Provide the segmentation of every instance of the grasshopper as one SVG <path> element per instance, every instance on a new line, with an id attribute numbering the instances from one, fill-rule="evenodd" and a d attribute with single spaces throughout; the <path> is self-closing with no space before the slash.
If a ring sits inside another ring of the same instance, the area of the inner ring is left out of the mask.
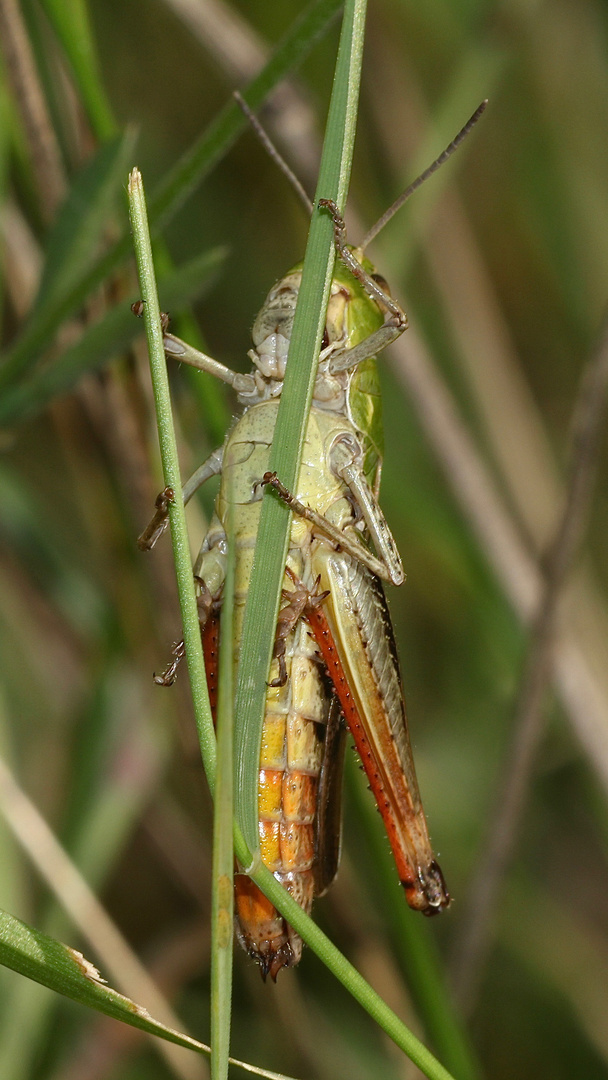
<path id="1" fill-rule="evenodd" d="M 409 906 L 431 916 L 451 901 L 430 843 L 411 752 L 400 672 L 382 580 L 398 585 L 405 580 L 401 560 L 378 500 L 382 452 L 380 398 L 375 356 L 406 330 L 407 318 L 365 256 L 364 248 L 410 193 L 448 157 L 480 116 L 484 103 L 441 156 L 406 191 L 357 248 L 347 244 L 343 217 L 332 201 L 319 203 L 332 216 L 337 259 L 331 288 L 322 347 L 297 490 L 292 493 L 267 469 L 301 277 L 300 264 L 274 285 L 253 325 L 252 373 L 239 375 L 167 332 L 163 338 L 167 355 L 215 375 L 235 388 L 243 412 L 224 440 L 183 487 L 186 502 L 210 476 L 222 476 L 214 514 L 194 567 L 208 676 L 214 678 L 217 620 L 226 570 L 226 520 L 233 520 L 236 560 L 233 656 L 238 660 L 244 611 L 264 486 L 269 486 L 293 511 L 283 593 L 267 693 L 258 784 L 260 857 L 307 912 L 334 879 L 339 864 L 341 780 L 346 719 L 384 822 Z M 264 978 L 298 962 L 303 942 L 243 871 L 235 877 L 236 930 L 240 943 L 260 965 Z M 156 515 L 139 540 L 141 548 L 151 547 L 165 527 L 171 491 L 158 496 Z M 184 649 L 180 642 L 166 671 L 156 681 L 169 686 Z"/>

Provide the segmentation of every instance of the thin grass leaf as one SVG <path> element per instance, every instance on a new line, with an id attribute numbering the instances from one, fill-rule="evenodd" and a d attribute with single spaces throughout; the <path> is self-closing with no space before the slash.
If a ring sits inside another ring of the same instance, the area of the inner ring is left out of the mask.
<path id="1" fill-rule="evenodd" d="M 95 134 L 100 141 L 110 138 L 116 133 L 116 123 L 100 75 L 97 52 L 90 25 L 87 6 L 85 0 L 42 0 L 42 6 L 63 47 L 77 84 L 87 116 Z"/>
<path id="2" fill-rule="evenodd" d="M 45 308 L 59 304 L 74 288 L 95 261 L 102 233 L 107 224 L 112 206 L 118 196 L 122 196 L 122 185 L 128 164 L 132 158 L 135 136 L 133 129 L 127 129 L 124 133 L 102 146 L 76 177 L 65 201 L 53 225 L 46 248 L 46 258 L 39 289 L 31 314 L 34 319 L 40 318 Z"/>
<path id="3" fill-rule="evenodd" d="M 210 1049 L 196 1040 L 167 1027 L 150 1016 L 145 1009 L 106 985 L 96 968 L 78 952 L 20 921 L 4 911 L 0 911 L 0 963 L 45 986 L 86 1006 L 152 1034 L 207 1055 Z"/>
<path id="4" fill-rule="evenodd" d="M 0 911 L 0 964 L 23 975 L 27 978 L 79 1003 L 154 1036 L 206 1056 L 210 1056 L 210 1047 L 155 1020 L 144 1008 L 107 985 L 93 964 L 79 952 L 31 927 L 4 911 Z M 230 1057 L 230 1063 L 250 1073 L 272 1080 L 288 1080 L 284 1075 L 259 1068 Z"/>
<path id="5" fill-rule="evenodd" d="M 265 866 L 261 865 L 250 874 L 255 882 L 302 938 L 350 993 L 394 1042 L 418 1067 L 431 1080 L 454 1080 L 453 1076 L 403 1023 L 346 958 L 303 910 Z M 241 858 L 240 846 L 235 842 L 236 855 Z"/>
<path id="6" fill-rule="evenodd" d="M 5 391 L 0 398 L 0 426 L 12 424 L 38 412 L 57 396 L 71 390 L 83 375 L 97 370 L 112 357 L 127 349 L 141 332 L 141 326 L 135 318 L 131 309 L 131 301 L 127 300 L 115 306 L 99 321 L 89 327 L 78 341 L 55 361 L 40 369 L 28 379 Z M 200 296 L 211 283 L 226 254 L 225 248 L 215 248 L 196 257 L 169 275 L 161 284 L 162 302 L 166 310 Z"/>
<path id="7" fill-rule="evenodd" d="M 151 214 L 153 234 L 174 215 L 192 190 L 229 150 L 247 122 L 237 104 L 230 102 L 202 137 L 184 156 L 161 185 L 152 201 Z M 79 310 L 89 293 L 99 286 L 127 257 L 131 249 L 131 237 L 125 233 L 68 295 L 38 318 L 29 322 L 18 341 L 5 353 L 0 370 L 0 387 L 5 388 L 47 347 L 61 323 Z M 253 80 L 243 95 L 252 108 L 256 108 L 288 73 L 300 64 L 323 32 L 328 29 L 340 6 L 340 0 L 317 0 L 294 23 L 261 73 Z"/>
<path id="8" fill-rule="evenodd" d="M 481 1072 L 462 1022 L 456 1013 L 446 983 L 432 931 L 427 920 L 412 918 L 412 913 L 404 903 L 401 891 L 395 889 L 395 871 L 394 864 L 376 808 L 352 758 L 346 771 L 350 799 L 358 813 L 357 832 L 361 831 L 363 840 L 372 849 L 375 873 L 369 888 L 373 901 L 380 909 L 388 928 L 389 939 L 394 945 L 394 952 L 409 986 L 428 1039 L 447 1068 L 460 1080 L 480 1080 Z"/>
<path id="9" fill-rule="evenodd" d="M 226 1080 L 228 1073 L 231 1019 L 234 900 L 233 867 L 234 863 L 233 842 L 233 635 L 235 542 L 229 543 L 221 618 L 218 709 L 217 724 L 217 772 L 214 811 L 212 891 L 211 1009 L 211 1080 Z M 228 521 L 228 535 L 234 538 L 234 529 Z M 232 507 L 230 497 L 227 504 Z"/>
<path id="10" fill-rule="evenodd" d="M 138 170 L 134 169 L 130 175 L 128 189 L 130 218 L 132 227 L 144 313 L 158 426 L 164 482 L 175 493 L 170 512 L 170 523 L 187 661 L 202 757 L 211 792 L 215 793 L 216 745 L 205 674 L 198 616 L 194 591 L 176 440 L 172 422 L 171 405 L 158 301 L 142 179 Z"/>
<path id="11" fill-rule="evenodd" d="M 241 662 L 238 669 L 235 710 L 235 809 L 237 822 L 251 851 L 258 851 L 257 784 L 266 683 L 273 643 L 291 519 L 284 505 L 267 494 L 263 503 L 243 627 Z M 334 262 L 333 229 L 328 214 L 316 210 L 312 216 L 291 340 L 284 385 L 280 401 L 269 466 L 291 491 L 296 487 L 321 342 Z M 365 3 L 352 1 L 346 4 L 315 202 L 321 197 L 334 199 L 342 208 L 346 200 L 354 142 L 365 20 Z"/>

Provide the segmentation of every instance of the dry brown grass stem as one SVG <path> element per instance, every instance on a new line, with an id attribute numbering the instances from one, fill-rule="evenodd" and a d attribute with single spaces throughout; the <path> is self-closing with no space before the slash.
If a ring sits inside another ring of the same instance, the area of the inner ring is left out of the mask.
<path id="1" fill-rule="evenodd" d="M 270 56 L 269 46 L 245 19 L 233 8 L 219 0 L 208 0 L 203 4 L 195 0 L 165 0 L 165 4 L 183 21 L 224 72 L 231 87 L 242 87 L 262 69 Z M 294 79 L 282 83 L 271 95 L 267 104 L 269 124 L 283 145 L 288 149 L 293 163 L 307 185 L 314 187 L 319 166 L 321 142 L 313 109 L 302 88 L 295 85 Z"/>
<path id="2" fill-rule="evenodd" d="M 103 965 L 116 986 L 139 1004 L 143 1004 L 156 1019 L 179 1031 L 183 1030 L 183 1025 L 121 933 L 65 851 L 37 809 L 18 784 L 6 763 L 0 759 L 0 811 L 10 829 L 73 922 Z M 152 1044 L 163 1056 L 176 1075 L 186 1080 L 202 1080 L 206 1075 L 206 1063 L 188 1051 L 153 1037 Z"/>
<path id="3" fill-rule="evenodd" d="M 453 980 L 462 1010 L 469 1014 L 475 1003 L 491 943 L 499 894 L 517 839 L 544 727 L 543 702 L 550 677 L 554 641 L 558 624 L 559 604 L 565 582 L 583 538 L 588 517 L 596 469 L 608 378 L 608 325 L 606 321 L 599 348 L 584 372 L 574 414 L 572 458 L 563 511 L 545 563 L 544 585 L 541 602 L 531 628 L 529 646 L 517 698 L 512 741 L 493 815 L 470 888 L 469 901 L 455 957 Z"/>
<path id="4" fill-rule="evenodd" d="M 397 374 L 414 402 L 422 425 L 454 495 L 510 603 L 525 625 L 530 625 L 540 608 L 544 579 L 538 564 L 528 550 L 488 468 L 484 463 L 458 412 L 455 403 L 435 369 L 425 347 L 411 329 L 392 351 L 398 358 Z M 557 688 L 574 730 L 604 788 L 608 793 L 608 705 L 602 684 L 598 682 L 574 629 L 560 623 L 556 631 L 553 659 L 553 672 Z"/>
<path id="5" fill-rule="evenodd" d="M 66 189 L 66 181 L 58 144 L 36 68 L 34 57 L 17 0 L 0 0 L 0 38 L 13 91 L 23 122 L 35 178 L 39 193 L 41 212 L 46 222 L 51 221 Z"/>

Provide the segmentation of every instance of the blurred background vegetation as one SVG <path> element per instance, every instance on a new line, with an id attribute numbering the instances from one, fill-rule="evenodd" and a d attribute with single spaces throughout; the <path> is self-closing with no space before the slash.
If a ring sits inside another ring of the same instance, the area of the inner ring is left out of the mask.
<path id="1" fill-rule="evenodd" d="M 314 907 L 317 919 L 355 964 L 459 1078 L 596 1078 L 608 1076 L 608 894 L 606 872 L 608 769 L 607 445 L 600 440 L 591 510 L 569 506 L 579 534 L 564 590 L 547 554 L 559 532 L 572 465 L 572 421 L 584 371 L 597 355 L 608 289 L 608 13 L 602 0 L 374 0 L 370 3 L 359 129 L 347 222 L 355 241 L 488 96 L 491 106 L 464 148 L 397 216 L 368 252 L 410 315 L 411 330 L 382 363 L 387 436 L 382 500 L 409 577 L 390 598 L 403 667 L 417 767 L 433 840 L 454 900 L 450 911 L 430 925 L 407 911 L 353 754 L 347 779 L 343 864 L 334 890 Z M 0 748 L 4 759 L 194 1036 L 208 1037 L 210 807 L 183 674 L 171 692 L 151 683 L 180 634 L 168 543 L 144 557 L 135 546 L 161 484 L 141 328 L 125 310 L 138 294 L 130 255 L 100 274 L 85 297 L 78 288 L 125 231 L 127 169 L 139 164 L 150 196 L 228 102 L 260 69 L 302 9 L 297 2 L 194 0 L 1 0 L 0 158 L 4 372 L 0 373 Z M 286 182 L 247 130 L 158 231 L 157 257 L 176 331 L 232 367 L 247 370 L 250 326 L 271 284 L 302 256 L 308 223 Z M 419 1076 L 307 951 L 299 969 L 264 987 L 252 962 L 236 952 L 232 1053 L 262 1066 L 311 1077 Z M 204 1062 L 185 1055 L 168 1063 L 144 1037 L 3 969 L 0 973 L 0 1075 L 3 1080 L 204 1076 Z M 3 787 L 0 829 L 0 907 L 84 951 L 108 975 L 112 956 L 91 946 L 63 911 L 60 871 Z M 335 19 L 261 116 L 287 158 L 312 192 L 339 30 Z M 172 371 L 185 475 L 222 439 L 235 405 L 204 377 Z M 557 614 L 544 694 L 542 645 L 551 621 L 529 633 L 546 581 Z M 188 514 L 196 549 L 214 498 L 211 484 Z M 450 1001 L 463 1022 L 462 1044 L 441 1027 Z M 498 833 L 495 809 L 511 797 L 516 810 Z"/>

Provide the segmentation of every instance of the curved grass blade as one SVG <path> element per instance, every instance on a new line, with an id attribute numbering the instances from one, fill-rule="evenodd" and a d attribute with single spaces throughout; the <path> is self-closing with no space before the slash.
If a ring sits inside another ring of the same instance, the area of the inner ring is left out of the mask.
<path id="1" fill-rule="evenodd" d="M 253 880 L 333 974 L 403 1052 L 413 1061 L 429 1080 L 455 1080 L 452 1075 L 404 1024 L 331 941 L 288 893 L 264 865 L 260 865 L 250 873 Z M 238 858 L 243 861 L 247 855 L 246 845 L 236 831 L 235 836 L 235 850 Z"/>
<path id="2" fill-rule="evenodd" d="M 47 244 L 47 255 L 37 296 L 30 316 L 36 320 L 45 308 L 59 304 L 76 286 L 95 260 L 100 239 L 113 203 L 122 192 L 124 175 L 132 156 L 135 139 L 134 129 L 128 128 L 122 135 L 103 145 L 75 178 L 67 196 L 54 222 Z"/>
<path id="3" fill-rule="evenodd" d="M 207 687 L 198 616 L 193 584 L 192 571 L 182 492 L 181 477 L 175 435 L 172 422 L 171 405 L 158 300 L 143 185 L 139 171 L 133 168 L 128 183 L 129 211 L 133 234 L 144 313 L 156 410 L 164 480 L 165 485 L 173 490 L 174 498 L 170 513 L 170 524 L 179 595 L 187 663 L 204 766 L 212 795 L 215 789 L 216 759 L 216 745 Z"/>
<path id="4" fill-rule="evenodd" d="M 158 1035 L 171 1042 L 208 1054 L 209 1048 L 188 1036 L 172 1029 L 151 1017 L 145 1009 L 105 984 L 97 969 L 77 951 L 31 927 L 4 911 L 0 911 L 0 963 L 45 986 L 84 1005 L 152 1034 Z"/>
<path id="5" fill-rule="evenodd" d="M 217 724 L 217 772 L 214 811 L 212 885 L 211 967 L 211 1080 L 227 1080 L 230 1043 L 234 906 L 233 870 L 234 866 L 233 837 L 233 660 L 231 644 L 233 636 L 235 553 L 234 543 L 229 543 L 226 576 L 224 586 L 221 619 Z M 233 524 L 229 521 L 228 537 L 234 537 Z"/>
<path id="6" fill-rule="evenodd" d="M 291 516 L 277 500 L 266 493 L 262 509 L 243 628 L 242 657 L 238 670 L 235 709 L 235 810 L 237 822 L 251 851 L 258 851 L 257 818 L 257 780 L 266 683 L 275 631 Z M 279 407 L 269 466 L 291 490 L 296 486 L 320 347 L 334 262 L 333 233 L 331 219 L 316 209 L 312 216 L 292 334 L 284 385 Z M 342 207 L 347 195 L 354 141 L 365 22 L 365 0 L 352 0 L 346 3 L 315 202 L 321 197 L 332 198 Z"/>
<path id="7" fill-rule="evenodd" d="M 191 191 L 230 149 L 247 122 L 236 103 L 230 102 L 202 136 L 182 158 L 159 188 L 152 202 L 150 217 L 154 233 L 175 214 Z M 0 388 L 8 387 L 45 349 L 60 324 L 79 309 L 91 291 L 97 287 L 121 264 L 131 251 L 131 237 L 125 233 L 65 298 L 29 322 L 17 342 L 5 353 L 0 371 Z M 316 0 L 294 23 L 263 70 L 251 83 L 243 95 L 252 109 L 257 108 L 279 82 L 300 64 L 318 39 L 329 27 L 340 6 L 340 0 Z"/>
<path id="8" fill-rule="evenodd" d="M 431 927 L 427 920 L 410 918 L 400 893 L 394 889 L 394 863 L 386 843 L 386 835 L 355 761 L 351 759 L 347 762 L 346 777 L 351 802 L 357 813 L 356 827 L 373 854 L 373 863 L 376 873 L 369 889 L 370 895 L 379 906 L 394 950 L 395 958 L 401 967 L 429 1041 L 446 1065 L 459 1080 L 481 1080 L 481 1071 L 463 1024 L 457 1015 L 446 984 Z"/>
<path id="9" fill-rule="evenodd" d="M 156 1020 L 144 1008 L 107 985 L 93 964 L 77 951 L 29 926 L 6 912 L 0 910 L 0 963 L 26 977 L 70 999 L 145 1032 L 206 1056 L 210 1056 L 210 1049 L 207 1045 Z M 273 1080 L 284 1080 L 282 1075 L 255 1067 L 231 1057 L 229 1062 L 253 1074 Z"/>
<path id="10" fill-rule="evenodd" d="M 54 397 L 70 390 L 83 375 L 97 369 L 112 357 L 129 347 L 142 330 L 131 310 L 131 301 L 127 300 L 109 310 L 100 321 L 90 326 L 76 343 L 53 362 L 37 371 L 28 379 L 6 390 L 0 397 L 0 424 L 5 426 L 40 411 Z M 211 282 L 226 253 L 226 249 L 219 247 L 203 253 L 167 276 L 160 285 L 163 306 L 168 309 L 200 296 Z"/>

